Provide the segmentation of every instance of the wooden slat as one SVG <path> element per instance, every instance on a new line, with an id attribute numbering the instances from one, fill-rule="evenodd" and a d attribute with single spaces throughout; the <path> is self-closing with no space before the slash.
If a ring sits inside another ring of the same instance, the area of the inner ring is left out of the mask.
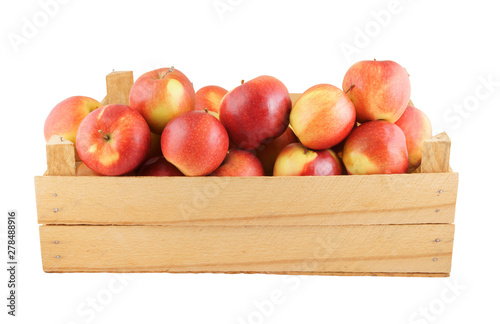
<path id="1" fill-rule="evenodd" d="M 53 176 L 68 176 L 75 175 L 75 151 L 74 144 L 60 136 L 54 135 L 49 140 L 46 145 L 46 149 L 47 167 L 46 175 Z"/>
<path id="2" fill-rule="evenodd" d="M 95 224 L 196 225 L 318 225 L 373 224 L 442 223 L 453 223 L 459 174 L 453 173 L 437 174 L 414 174 L 318 177 L 250 177 L 246 178 L 228 177 L 35 177 L 38 218 L 39 224 Z"/>
<path id="3" fill-rule="evenodd" d="M 228 272 L 296 273 L 329 274 L 338 272 L 369 273 L 450 273 L 454 228 L 453 223 L 428 225 L 296 226 L 84 226 L 45 225 L 40 227 L 40 233 L 43 265 L 46 272 Z"/>
<path id="4" fill-rule="evenodd" d="M 425 173 L 432 173 L 449 172 L 450 170 L 449 159 L 450 161 L 450 155 L 451 141 L 447 134 L 443 132 L 424 142 L 422 152 L 422 160 L 420 168 L 420 172 Z"/>
<path id="5" fill-rule="evenodd" d="M 129 105 L 129 96 L 130 90 L 134 82 L 133 75 L 133 71 L 119 71 L 110 73 L 106 76 L 107 92 L 106 96 L 101 103 L 102 105 L 113 104 L 118 104 Z"/>

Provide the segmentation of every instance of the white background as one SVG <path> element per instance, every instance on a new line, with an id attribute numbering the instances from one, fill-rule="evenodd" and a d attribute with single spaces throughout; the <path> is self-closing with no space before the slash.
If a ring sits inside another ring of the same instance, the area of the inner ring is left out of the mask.
<path id="1" fill-rule="evenodd" d="M 0 274 L 1 323 L 365 323 L 435 323 L 498 322 L 500 280 L 498 274 L 499 221 L 498 196 L 499 135 L 497 122 L 500 118 L 500 58 L 498 9 L 494 1 L 424 1 L 322 1 L 207 0 L 201 1 L 66 1 L 45 21 L 42 7 L 36 0 L 2 1 L 0 11 L 1 177 L 1 260 L 6 258 L 6 209 L 17 208 L 20 215 L 19 317 L 13 319 L 6 316 L 6 270 Z M 121 277 L 123 284 L 110 274 L 47 274 L 42 271 L 36 214 L 33 176 L 43 174 L 45 166 L 44 120 L 53 106 L 64 98 L 74 95 L 85 95 L 100 100 L 105 96 L 105 75 L 113 70 L 133 70 L 136 78 L 150 69 L 174 65 L 189 77 L 197 89 L 208 84 L 216 84 L 230 89 L 240 82 L 264 74 L 275 76 L 285 83 L 291 92 L 301 92 L 318 83 L 330 83 L 340 87 L 345 72 L 354 61 L 373 58 L 394 60 L 403 65 L 411 75 L 412 101 L 430 117 L 435 130 L 446 130 L 452 139 L 452 168 L 461 173 L 456 216 L 456 233 L 451 278 L 303 277 L 256 275 L 137 274 Z M 281 303 L 262 311 L 256 304 L 266 304 L 271 294 L 283 294 Z M 40 27 L 29 33 L 24 26 L 35 19 Z M 224 13 L 217 12 L 214 4 L 231 6 Z M 98 312 L 87 304 L 93 298 L 98 298 Z M 390 12 L 378 23 L 373 13 Z M 428 319 L 418 315 L 419 309 L 430 309 Z M 12 37 L 23 38 L 23 42 L 13 46 Z M 482 84 L 488 80 L 493 83 L 488 91 Z M 122 291 L 110 294 L 110 284 Z M 351 54 L 345 54 L 342 49 L 350 46 Z M 448 287 L 459 285 L 455 292 Z"/>

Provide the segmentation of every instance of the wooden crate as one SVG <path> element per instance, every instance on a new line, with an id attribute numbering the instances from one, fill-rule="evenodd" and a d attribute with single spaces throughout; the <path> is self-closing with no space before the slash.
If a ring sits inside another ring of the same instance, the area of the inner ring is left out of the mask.
<path id="1" fill-rule="evenodd" d="M 454 233 L 454 218 L 459 175 L 449 168 L 450 139 L 443 133 L 425 142 L 421 168 L 411 174 L 354 176 L 300 177 L 76 177 L 75 170 L 78 160 L 73 143 L 54 136 L 47 144 L 47 171 L 44 176 L 35 176 L 35 186 L 43 268 L 47 272 L 196 272 L 344 275 L 363 275 L 445 277 L 450 275 Z M 128 96 L 133 80 L 132 72 L 114 72 L 107 76 L 108 95 L 103 102 L 128 104 Z M 299 95 L 291 94 L 294 101 Z"/>

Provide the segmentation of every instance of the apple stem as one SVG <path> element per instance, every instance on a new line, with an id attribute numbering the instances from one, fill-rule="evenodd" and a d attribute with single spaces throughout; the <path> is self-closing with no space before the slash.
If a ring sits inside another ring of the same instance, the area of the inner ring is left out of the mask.
<path id="1" fill-rule="evenodd" d="M 354 84 L 350 84 L 352 85 L 345 91 L 346 95 L 354 86 Z"/>
<path id="2" fill-rule="evenodd" d="M 104 133 L 102 130 L 98 130 L 98 132 L 102 135 L 105 140 L 109 140 L 109 136 L 105 134 Z"/>
<path id="3" fill-rule="evenodd" d="M 208 109 L 209 108 L 204 108 L 204 110 L 207 114 L 209 112 Z"/>
<path id="4" fill-rule="evenodd" d="M 243 80 L 241 80 L 241 85 L 243 85 L 245 81 Z"/>
<path id="5" fill-rule="evenodd" d="M 174 71 L 174 66 L 171 66 L 164 75 L 159 78 L 162 79 L 168 74 Z"/>
<path id="6" fill-rule="evenodd" d="M 304 148 L 304 154 L 308 154 L 309 150 L 306 148 Z"/>

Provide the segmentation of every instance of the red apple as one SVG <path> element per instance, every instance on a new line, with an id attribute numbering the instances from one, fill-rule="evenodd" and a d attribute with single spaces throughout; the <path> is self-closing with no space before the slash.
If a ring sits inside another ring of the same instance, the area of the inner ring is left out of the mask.
<path id="1" fill-rule="evenodd" d="M 299 141 L 289 126 L 286 131 L 281 135 L 273 140 L 269 143 L 261 145 L 260 147 L 256 149 L 256 156 L 258 157 L 262 164 L 266 175 L 272 176 L 275 161 L 282 149 L 289 144 L 294 143 Z"/>
<path id="2" fill-rule="evenodd" d="M 54 135 L 60 136 L 69 141 L 75 143 L 77 131 L 79 126 L 82 121 L 88 114 L 101 106 L 101 103 L 91 98 L 82 96 L 76 96 L 65 99 L 54 107 L 46 119 L 44 127 L 44 132 L 45 140 L 47 141 Z"/>
<path id="3" fill-rule="evenodd" d="M 431 123 L 427 116 L 420 110 L 412 106 L 408 106 L 402 116 L 394 123 L 399 126 L 405 134 L 409 160 L 409 167 L 408 172 L 412 172 L 414 170 L 420 165 L 422 156 L 422 150 L 424 141 L 432 137 L 432 128 Z"/>
<path id="4" fill-rule="evenodd" d="M 147 160 L 141 167 L 138 173 L 138 176 L 184 176 L 175 166 L 170 163 L 162 156 L 157 156 Z"/>
<path id="5" fill-rule="evenodd" d="M 402 130 L 395 124 L 382 120 L 368 122 L 360 125 L 349 135 L 344 145 L 343 154 L 343 161 L 349 175 L 350 174 L 381 174 L 406 173 L 408 166 L 408 155 L 405 136 Z"/>
<path id="6" fill-rule="evenodd" d="M 407 72 L 402 66 L 395 62 L 391 61 L 375 61 L 360 61 L 351 66 L 344 77 L 343 84 L 343 89 L 354 104 L 356 111 L 357 121 L 362 123 L 367 121 L 376 120 L 386 120 L 393 123 L 402 115 L 407 106 L 410 99 L 410 80 Z"/>
<path id="7" fill-rule="evenodd" d="M 225 159 L 222 165 L 215 170 L 211 175 L 216 176 L 264 176 L 264 171 L 263 167 L 261 163 L 257 157 L 251 153 L 247 151 L 235 149 L 236 150 L 230 150 Z"/>
<path id="8" fill-rule="evenodd" d="M 326 84 L 319 84 L 308 89 L 299 97 L 293 106 L 290 116 L 290 124 L 301 143 L 310 149 L 319 150 L 330 148 L 340 143 L 350 132 L 355 122 L 356 116 L 356 112 L 353 104 L 346 94 L 340 89 L 332 85 Z"/>
<path id="9" fill-rule="evenodd" d="M 81 162 L 76 169 L 76 176 L 102 176 L 102 175 L 94 171 L 88 167 L 85 163 Z"/>
<path id="10" fill-rule="evenodd" d="M 224 96 L 228 91 L 221 87 L 213 85 L 209 85 L 211 86 L 206 86 L 198 90 L 195 95 L 195 110 L 199 110 L 203 111 L 206 109 L 214 114 L 215 117 L 219 118 L 219 110 L 221 101 Z"/>
<path id="11" fill-rule="evenodd" d="M 194 110 L 195 104 L 195 94 L 193 86 L 189 79 L 180 71 L 171 67 L 158 69 L 144 74 L 136 80 L 130 92 L 130 106 L 140 112 L 147 122 L 152 132 L 160 135 L 167 123 L 175 117 L 185 112 Z"/>
<path id="12" fill-rule="evenodd" d="M 175 118 L 167 124 L 162 134 L 161 145 L 163 154 L 167 161 L 171 163 L 179 169 L 184 175 L 191 176 L 195 176 L 208 175 L 217 169 L 223 161 L 227 153 L 229 142 L 228 134 L 221 123 L 217 118 L 206 112 L 198 111 L 192 111 Z"/>
<path id="13" fill-rule="evenodd" d="M 300 143 L 293 143 L 286 146 L 279 154 L 274 166 L 274 176 L 318 176 L 339 175 L 343 174 L 343 168 L 342 163 L 335 153 L 330 149 L 316 151 L 308 149 Z"/>
<path id="14" fill-rule="evenodd" d="M 268 76 L 260 76 L 237 87 L 226 94 L 222 100 L 220 107 L 220 120 L 226 129 L 232 141 L 240 148 L 247 150 L 255 149 L 264 143 L 266 143 L 279 136 L 285 131 L 289 123 L 289 116 L 291 108 L 291 100 L 287 89 L 284 84 L 274 77 Z"/>
<path id="15" fill-rule="evenodd" d="M 138 167 L 144 160 L 150 146 L 151 137 L 149 128 L 143 117 L 135 110 L 125 105 L 119 105 L 114 104 L 101 107 L 89 114 L 82 122 L 79 128 L 76 139 L 76 149 L 83 163 L 96 172 L 103 175 L 122 175 L 132 171 Z"/>

